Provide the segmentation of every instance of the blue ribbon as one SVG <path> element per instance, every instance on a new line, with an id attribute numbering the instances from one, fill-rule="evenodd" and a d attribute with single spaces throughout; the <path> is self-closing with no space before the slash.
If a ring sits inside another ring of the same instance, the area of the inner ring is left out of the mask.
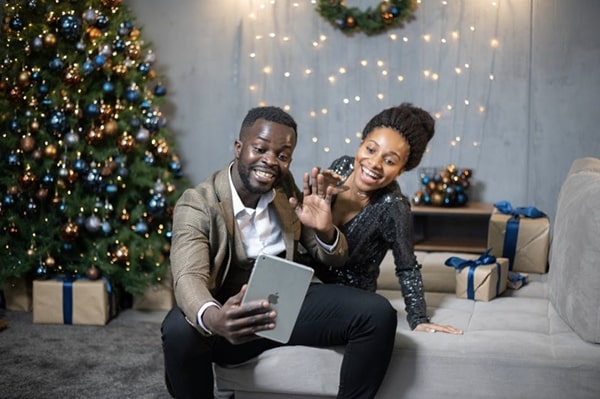
<path id="1" fill-rule="evenodd" d="M 445 265 L 453 267 L 457 270 L 461 270 L 467 267 L 469 267 L 467 283 L 467 299 L 475 299 L 474 278 L 475 270 L 478 266 L 496 263 L 498 276 L 498 280 L 496 286 L 496 295 L 499 295 L 500 290 L 501 272 L 501 268 L 500 264 L 496 262 L 496 257 L 490 254 L 492 248 L 489 248 L 481 255 L 476 259 L 465 259 L 458 257 L 450 257 L 445 261 Z"/>
<path id="2" fill-rule="evenodd" d="M 63 283 L 62 290 L 62 297 L 63 319 L 64 324 L 72 325 L 73 297 L 73 283 L 77 280 L 89 280 L 84 276 L 61 275 L 53 277 L 54 280 L 60 281 Z M 113 309 L 112 298 L 112 288 L 109 280 L 105 277 L 101 277 L 105 282 L 109 300 L 109 316 L 112 316 Z"/>
<path id="3" fill-rule="evenodd" d="M 502 256 L 509 259 L 509 270 L 512 271 L 516 250 L 519 227 L 519 222 L 521 217 L 536 218 L 547 217 L 547 215 L 543 212 L 534 207 L 518 207 L 513 209 L 511 205 L 508 201 L 501 201 L 494 204 L 494 205 L 500 212 L 511 216 L 507 221 L 506 228 L 506 232 L 504 237 L 503 250 Z"/>

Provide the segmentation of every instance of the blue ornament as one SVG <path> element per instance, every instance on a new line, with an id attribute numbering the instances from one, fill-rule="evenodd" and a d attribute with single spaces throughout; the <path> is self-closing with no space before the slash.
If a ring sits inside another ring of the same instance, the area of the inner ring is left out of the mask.
<path id="1" fill-rule="evenodd" d="M 147 151 L 145 155 L 144 160 L 147 164 L 151 165 L 153 164 L 155 160 L 154 156 L 151 152 Z"/>
<path id="2" fill-rule="evenodd" d="M 140 108 L 143 110 L 150 110 L 152 106 L 152 102 L 150 100 L 146 99 L 147 100 L 142 101 L 140 105 Z"/>
<path id="3" fill-rule="evenodd" d="M 117 39 L 114 44 L 114 48 L 117 52 L 121 52 L 125 50 L 126 49 L 126 45 L 124 41 L 120 39 Z"/>
<path id="4" fill-rule="evenodd" d="M 96 22 L 96 26 L 101 29 L 105 28 L 109 23 L 109 18 L 103 15 L 100 15 L 97 20 Z"/>
<path id="5" fill-rule="evenodd" d="M 144 234 L 148 232 L 148 225 L 143 221 L 141 220 L 137 222 L 134 228 L 135 233 Z"/>
<path id="6" fill-rule="evenodd" d="M 60 111 L 53 111 L 48 119 L 48 127 L 51 132 L 55 134 L 58 133 L 64 133 L 68 130 L 68 126 L 66 117 L 64 113 Z"/>
<path id="7" fill-rule="evenodd" d="M 15 204 L 15 200 L 12 194 L 5 194 L 4 198 L 3 199 L 3 205 L 9 207 Z"/>
<path id="8" fill-rule="evenodd" d="M 460 193 L 458 193 L 456 197 L 456 201 L 458 205 L 465 205 L 468 201 L 468 197 L 466 193 L 462 192 Z"/>
<path id="9" fill-rule="evenodd" d="M 139 67 L 138 65 L 138 69 L 143 75 L 147 75 L 151 69 L 151 67 L 149 63 L 140 63 Z"/>
<path id="10" fill-rule="evenodd" d="M 106 221 L 103 221 L 101 229 L 104 236 L 109 236 L 111 235 L 113 231 L 112 227 L 109 222 L 105 220 Z"/>
<path id="11" fill-rule="evenodd" d="M 92 104 L 88 104 L 85 111 L 87 116 L 91 118 L 95 118 L 99 116 L 100 114 L 100 108 L 98 104 L 96 103 L 90 103 Z"/>
<path id="12" fill-rule="evenodd" d="M 11 132 L 15 133 L 19 131 L 19 125 L 18 120 L 14 119 L 12 119 L 9 123 L 9 128 Z"/>
<path id="13" fill-rule="evenodd" d="M 113 93 L 115 89 L 115 85 L 111 81 L 107 81 L 103 84 L 102 89 L 105 94 L 109 94 Z"/>
<path id="14" fill-rule="evenodd" d="M 181 173 L 182 168 L 181 164 L 179 160 L 171 160 L 169 164 L 169 170 L 174 173 L 177 174 Z"/>
<path id="15" fill-rule="evenodd" d="M 74 41 L 79 39 L 81 33 L 82 23 L 81 19 L 72 15 L 63 15 L 59 20 L 59 31 L 63 37 L 64 37 L 68 40 Z"/>
<path id="16" fill-rule="evenodd" d="M 133 117 L 130 121 L 130 125 L 134 128 L 138 128 L 141 124 L 141 122 L 137 117 Z"/>
<path id="17" fill-rule="evenodd" d="M 103 67 L 106 62 L 106 58 L 102 55 L 99 54 L 94 57 L 94 64 L 98 67 Z"/>
<path id="18" fill-rule="evenodd" d="M 136 88 L 131 87 L 126 90 L 125 95 L 126 100 L 131 103 L 138 103 L 140 100 L 140 94 L 138 89 Z"/>
<path id="19" fill-rule="evenodd" d="M 19 16 L 14 16 L 10 21 L 9 25 L 11 29 L 15 31 L 19 31 L 23 29 L 23 23 Z"/>
<path id="20" fill-rule="evenodd" d="M 114 184 L 107 184 L 105 188 L 106 193 L 111 196 L 112 196 L 118 192 L 118 187 Z"/>
<path id="21" fill-rule="evenodd" d="M 88 59 L 84 61 L 84 62 L 82 65 L 82 72 L 87 75 L 94 71 L 95 67 L 93 63 Z"/>
<path id="22" fill-rule="evenodd" d="M 84 159 L 79 158 L 74 161 L 72 166 L 74 171 L 79 173 L 85 171 L 87 168 L 87 164 Z"/>
<path id="23" fill-rule="evenodd" d="M 45 108 L 49 108 L 52 107 L 53 104 L 51 99 L 49 98 L 45 98 L 42 100 L 42 104 Z"/>
<path id="24" fill-rule="evenodd" d="M 64 68 L 64 62 L 58 57 L 56 57 L 50 61 L 48 65 L 51 70 L 60 70 Z"/>
<path id="25" fill-rule="evenodd" d="M 49 91 L 49 87 L 44 83 L 38 85 L 38 93 L 42 95 L 46 95 Z"/>
<path id="26" fill-rule="evenodd" d="M 6 159 L 8 162 L 8 166 L 18 166 L 19 164 L 19 156 L 16 154 L 14 154 L 10 153 Z"/>
<path id="27" fill-rule="evenodd" d="M 155 95 L 160 97 L 166 95 L 166 88 L 163 86 L 159 84 L 154 89 L 154 93 Z"/>
<path id="28" fill-rule="evenodd" d="M 48 272 L 46 266 L 42 263 L 40 263 L 36 269 L 36 270 L 35 274 L 37 279 L 44 279 L 48 278 Z"/>
<path id="29" fill-rule="evenodd" d="M 49 188 L 53 187 L 55 183 L 55 179 L 54 175 L 53 175 L 48 172 L 47 173 L 43 175 L 41 183 L 43 187 Z"/>
<path id="30" fill-rule="evenodd" d="M 159 194 L 154 194 L 148 202 L 147 207 L 148 213 L 153 216 L 158 216 L 162 215 L 165 211 L 166 207 L 166 199 L 163 195 Z"/>

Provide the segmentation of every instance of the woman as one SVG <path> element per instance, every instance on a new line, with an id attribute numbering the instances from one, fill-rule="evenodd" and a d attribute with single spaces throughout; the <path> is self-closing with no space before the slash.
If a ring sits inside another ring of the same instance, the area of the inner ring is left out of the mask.
<path id="1" fill-rule="evenodd" d="M 376 291 L 380 264 L 389 249 L 393 252 L 396 271 L 405 301 L 408 322 L 412 330 L 431 332 L 439 331 L 454 334 L 463 334 L 454 327 L 431 323 L 427 315 L 420 266 L 414 253 L 410 217 L 410 202 L 402 193 L 396 179 L 403 172 L 415 168 L 420 162 L 427 145 L 434 133 L 434 120 L 427 112 L 408 103 L 387 109 L 374 116 L 364 128 L 361 143 L 354 157 L 344 156 L 334 161 L 330 168 L 333 178 L 341 177 L 346 187 L 332 199 L 332 213 L 334 222 L 346 236 L 350 250 L 350 259 L 343 268 L 316 266 L 317 274 L 324 282 L 348 285 L 371 291 Z"/>

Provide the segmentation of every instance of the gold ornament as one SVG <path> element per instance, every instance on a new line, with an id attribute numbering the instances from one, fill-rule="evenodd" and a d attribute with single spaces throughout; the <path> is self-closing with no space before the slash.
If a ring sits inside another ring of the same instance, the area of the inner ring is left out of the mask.
<path id="1" fill-rule="evenodd" d="M 128 57 L 133 60 L 138 60 L 140 57 L 141 53 L 141 49 L 139 45 L 135 44 L 131 44 L 128 48 L 127 53 Z"/>
<path id="2" fill-rule="evenodd" d="M 29 189 L 33 187 L 36 183 L 37 182 L 37 178 L 35 174 L 30 170 L 28 170 L 20 177 L 19 181 L 20 185 L 25 189 Z"/>
<path id="3" fill-rule="evenodd" d="M 81 81 L 81 77 L 78 70 L 74 67 L 71 67 L 66 69 L 64 74 L 63 81 L 67 86 L 71 87 L 76 85 L 80 83 Z"/>
<path id="4" fill-rule="evenodd" d="M 78 225 L 72 222 L 68 222 L 62 226 L 61 229 L 61 236 L 64 240 L 68 241 L 72 241 L 76 239 L 79 235 L 79 229 Z"/>
<path id="5" fill-rule="evenodd" d="M 36 118 L 30 123 L 30 130 L 33 132 L 37 132 L 39 129 L 39 123 Z"/>
<path id="6" fill-rule="evenodd" d="M 122 64 L 117 64 L 113 66 L 112 69 L 116 76 L 121 78 L 125 76 L 127 73 L 128 67 Z"/>
<path id="7" fill-rule="evenodd" d="M 112 262 L 114 263 L 118 262 L 120 263 L 124 263 L 128 262 L 129 258 L 129 251 L 128 247 L 122 244 L 118 244 L 114 249 L 112 253 Z"/>
<path id="8" fill-rule="evenodd" d="M 20 147 L 23 152 L 28 153 L 34 150 L 35 146 L 36 143 L 34 138 L 30 135 L 25 135 L 27 136 L 22 137 L 20 141 Z"/>
<path id="9" fill-rule="evenodd" d="M 49 192 L 48 188 L 44 188 L 42 187 L 41 189 L 40 187 L 36 193 L 36 198 L 41 201 L 45 201 L 47 197 Z"/>
<path id="10" fill-rule="evenodd" d="M 153 143 L 155 147 L 155 155 L 159 157 L 160 158 L 165 159 L 169 154 L 169 147 L 167 143 L 164 139 L 161 139 L 157 141 L 153 139 Z"/>
<path id="11" fill-rule="evenodd" d="M 56 262 L 54 258 L 51 256 L 47 256 L 45 260 L 44 259 L 44 264 L 48 267 L 53 268 L 56 266 Z"/>
<path id="12" fill-rule="evenodd" d="M 94 42 L 99 38 L 102 36 L 102 31 L 99 29 L 95 27 L 89 27 L 87 30 L 88 38 L 89 36 L 90 41 Z"/>
<path id="13" fill-rule="evenodd" d="M 113 136 L 117 134 L 118 130 L 118 124 L 116 120 L 112 119 L 109 119 L 103 126 L 104 133 L 105 133 L 109 136 Z"/>
<path id="14" fill-rule="evenodd" d="M 55 46 L 57 42 L 57 39 L 55 35 L 51 33 L 49 33 L 45 35 L 43 39 L 43 43 L 44 47 L 49 48 L 51 48 Z"/>
<path id="15" fill-rule="evenodd" d="M 86 141 L 91 145 L 94 145 L 100 143 L 104 137 L 102 129 L 94 127 L 91 127 L 89 131 L 87 133 L 85 137 Z"/>
<path id="16" fill-rule="evenodd" d="M 55 159 L 57 155 L 58 151 L 56 145 L 52 144 L 48 144 L 44 149 L 44 156 L 49 159 Z"/>
<path id="17" fill-rule="evenodd" d="M 124 133 L 119 137 L 117 145 L 120 152 L 124 153 L 128 153 L 129 152 L 134 148 L 135 142 L 134 138 L 130 135 L 126 133 Z"/>
<path id="18" fill-rule="evenodd" d="M 90 266 L 86 273 L 86 276 L 91 280 L 95 280 L 99 279 L 101 274 L 100 269 L 98 269 L 95 265 L 91 265 L 93 266 Z"/>
<path id="19" fill-rule="evenodd" d="M 125 209 L 123 209 L 121 213 L 120 220 L 124 223 L 128 222 L 130 218 L 128 211 Z"/>
<path id="20" fill-rule="evenodd" d="M 101 0 L 102 5 L 103 5 L 108 8 L 112 8 L 116 7 L 121 4 L 122 0 Z"/>
<path id="21" fill-rule="evenodd" d="M 29 85 L 30 81 L 30 74 L 28 71 L 24 71 L 20 73 L 18 77 L 18 82 L 21 87 L 26 87 Z"/>

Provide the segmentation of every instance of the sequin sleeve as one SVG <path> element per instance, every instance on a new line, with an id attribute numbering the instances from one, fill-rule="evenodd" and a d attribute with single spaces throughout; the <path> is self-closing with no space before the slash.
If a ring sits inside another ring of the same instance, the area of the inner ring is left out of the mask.
<path id="1" fill-rule="evenodd" d="M 383 231 L 392 244 L 392 249 L 395 266 L 395 273 L 398 278 L 405 303 L 405 309 L 407 313 L 407 320 L 411 329 L 413 329 L 419 324 L 429 322 L 426 306 L 422 277 L 420 270 L 421 265 L 418 262 L 414 252 L 412 232 L 411 213 L 410 204 L 407 198 L 401 194 L 389 199 L 395 206 L 389 207 L 388 213 L 384 218 L 387 222 Z"/>

